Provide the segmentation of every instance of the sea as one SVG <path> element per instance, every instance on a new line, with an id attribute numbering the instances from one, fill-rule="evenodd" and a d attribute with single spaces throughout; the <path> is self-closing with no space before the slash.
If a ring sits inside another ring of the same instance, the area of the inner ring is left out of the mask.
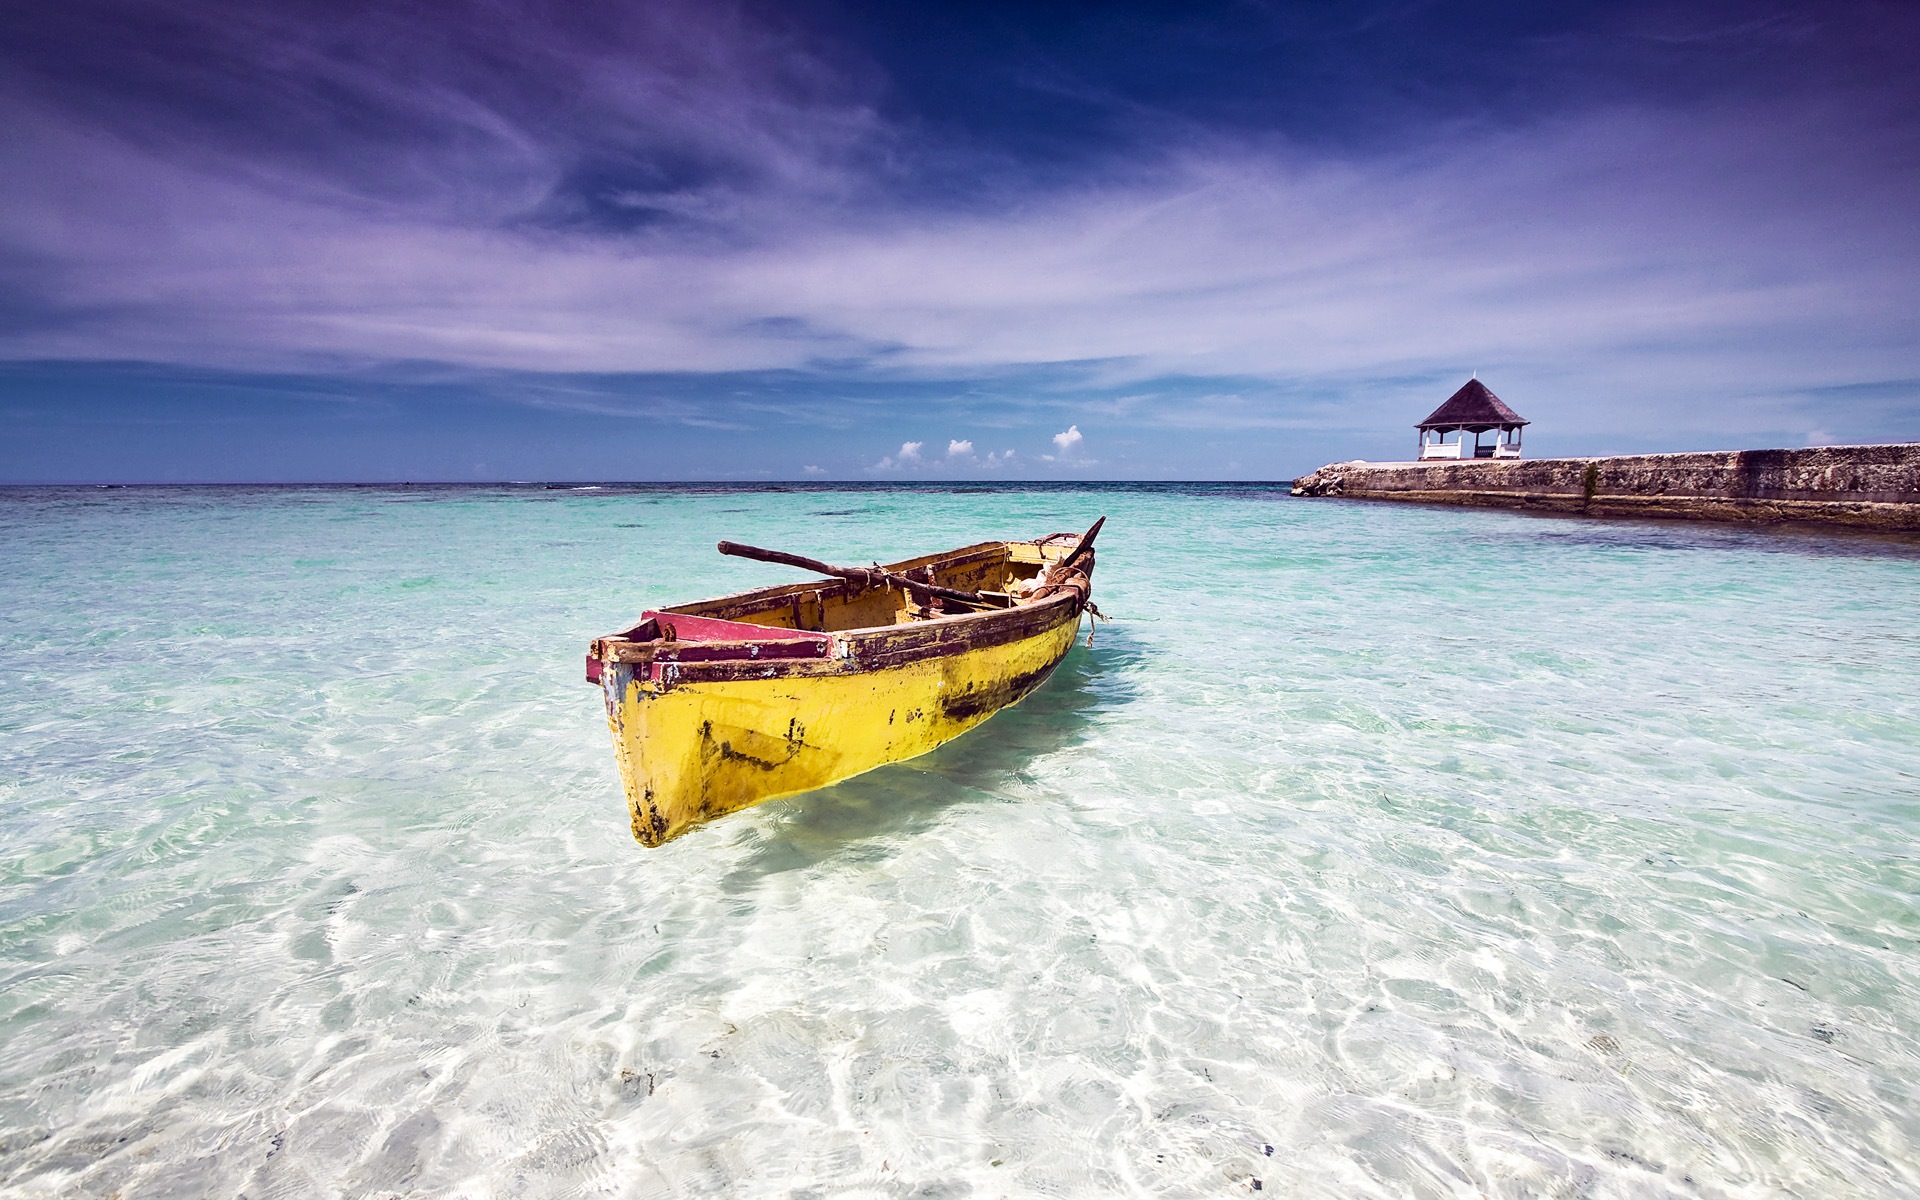
<path id="1" fill-rule="evenodd" d="M 1877 537 L 1289 498 L 1284 485 L 823 485 L 10 489 L 0 492 L 0 1192 L 8 1196 L 811 1197 L 1876 1197 L 1920 1195 L 1920 543 Z M 586 644 L 654 607 L 799 577 L 714 552 L 721 537 L 858 565 L 981 541 L 1082 530 L 1103 514 L 1094 597 L 1104 613 L 1039 692 L 929 755 L 722 819 L 651 851 L 631 838 L 599 693 L 583 677 Z"/>

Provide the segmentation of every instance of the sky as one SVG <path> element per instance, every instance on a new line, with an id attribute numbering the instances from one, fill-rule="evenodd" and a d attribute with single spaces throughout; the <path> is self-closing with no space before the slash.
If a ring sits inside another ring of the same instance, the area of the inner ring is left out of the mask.
<path id="1" fill-rule="evenodd" d="M 1530 456 L 1920 440 L 1920 4 L 1352 0 L 1155 4 L 475 0 L 66 0 L 0 6 L 0 483 L 560 480 L 1288 479 L 1329 461 L 1409 457 L 1417 421 L 1475 374 L 1527 420 Z"/>

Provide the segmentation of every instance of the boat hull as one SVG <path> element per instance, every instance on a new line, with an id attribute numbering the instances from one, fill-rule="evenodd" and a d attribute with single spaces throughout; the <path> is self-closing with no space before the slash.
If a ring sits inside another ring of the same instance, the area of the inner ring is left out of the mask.
<path id="1" fill-rule="evenodd" d="M 1080 620 L 1078 604 L 1062 603 L 995 638 L 993 629 L 928 647 L 892 647 L 893 663 L 868 665 L 890 656 L 885 642 L 928 631 L 927 625 L 841 642 L 838 657 L 760 664 L 744 678 L 726 678 L 738 670 L 669 671 L 657 681 L 646 665 L 609 664 L 601 679 L 614 746 L 636 839 L 654 847 L 699 824 L 760 802 L 821 787 L 877 767 L 919 756 L 974 727 L 1039 686 L 1070 649 Z"/>

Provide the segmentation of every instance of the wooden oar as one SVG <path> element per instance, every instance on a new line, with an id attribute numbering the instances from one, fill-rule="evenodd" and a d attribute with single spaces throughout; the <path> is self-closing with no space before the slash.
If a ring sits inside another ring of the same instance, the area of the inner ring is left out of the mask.
<path id="1" fill-rule="evenodd" d="M 718 543 L 719 552 L 726 555 L 791 566 L 858 583 L 867 588 L 892 583 L 928 596 L 937 596 L 986 607 L 1008 607 L 1011 602 L 1007 598 L 943 587 L 879 568 L 851 568 L 834 566 L 811 558 L 779 551 L 764 549 L 723 540 Z"/>

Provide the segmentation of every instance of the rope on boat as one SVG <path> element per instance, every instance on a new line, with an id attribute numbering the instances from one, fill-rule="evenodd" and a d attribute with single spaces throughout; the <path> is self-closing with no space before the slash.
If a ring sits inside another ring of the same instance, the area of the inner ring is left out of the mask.
<path id="1" fill-rule="evenodd" d="M 1089 615 L 1089 630 L 1086 643 L 1087 648 L 1091 648 L 1098 621 L 1110 621 L 1110 618 L 1100 611 L 1094 603 L 1088 600 L 1083 608 Z"/>

